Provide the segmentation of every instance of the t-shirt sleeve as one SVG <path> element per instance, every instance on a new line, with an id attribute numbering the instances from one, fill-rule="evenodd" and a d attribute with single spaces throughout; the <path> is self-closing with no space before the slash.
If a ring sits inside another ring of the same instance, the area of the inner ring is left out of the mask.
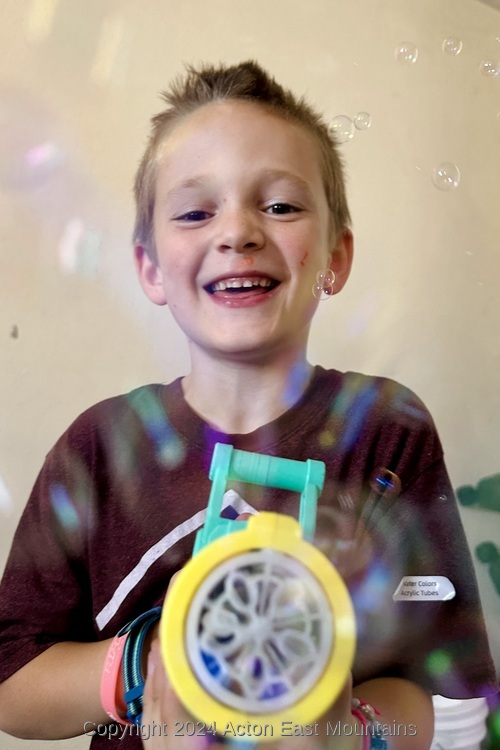
<path id="1" fill-rule="evenodd" d="M 94 494 L 92 479 L 92 439 L 76 428 L 70 429 L 58 442 L 48 456 L 38 477 L 17 528 L 0 587 L 0 681 L 4 680 L 53 644 L 63 641 L 88 641 L 96 639 L 91 618 L 91 594 L 86 566 L 87 536 L 92 526 Z"/>

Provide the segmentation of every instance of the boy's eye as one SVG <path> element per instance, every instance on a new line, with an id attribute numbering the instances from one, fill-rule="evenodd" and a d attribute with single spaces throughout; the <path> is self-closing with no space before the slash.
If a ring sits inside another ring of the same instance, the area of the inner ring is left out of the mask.
<path id="1" fill-rule="evenodd" d="M 176 221 L 177 220 L 192 222 L 197 222 L 202 221 L 210 217 L 210 215 L 207 211 L 199 210 L 193 210 L 181 215 L 176 217 Z"/>
<path id="2" fill-rule="evenodd" d="M 266 211 L 275 214 L 286 214 L 298 212 L 302 210 L 290 204 L 286 203 L 274 203 L 266 208 Z"/>

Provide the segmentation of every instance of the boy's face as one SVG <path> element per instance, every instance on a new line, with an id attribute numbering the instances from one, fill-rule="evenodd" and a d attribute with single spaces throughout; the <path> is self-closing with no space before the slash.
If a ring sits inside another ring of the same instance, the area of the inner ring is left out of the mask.
<path id="1" fill-rule="evenodd" d="M 147 295 L 157 304 L 167 304 L 193 347 L 220 357 L 253 361 L 267 357 L 274 351 L 305 347 L 311 319 L 318 303 L 311 293 L 317 272 L 330 266 L 336 273 L 335 291 L 340 291 L 348 276 L 351 260 L 351 233 L 345 232 L 337 242 L 331 238 L 328 208 L 314 140 L 305 130 L 274 115 L 256 104 L 239 101 L 225 101 L 198 110 L 175 127 L 162 146 L 157 178 L 154 215 L 155 261 L 140 247 L 136 248 L 136 259 L 141 283 Z"/>

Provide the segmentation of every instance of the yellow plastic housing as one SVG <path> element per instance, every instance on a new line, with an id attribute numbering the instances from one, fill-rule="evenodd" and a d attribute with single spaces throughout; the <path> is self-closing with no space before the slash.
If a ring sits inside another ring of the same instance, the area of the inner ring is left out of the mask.
<path id="1" fill-rule="evenodd" d="M 348 679 L 354 657 L 356 636 L 354 612 L 349 594 L 341 577 L 326 557 L 311 544 L 302 539 L 301 527 L 294 518 L 280 514 L 264 512 L 250 518 L 245 529 L 220 538 L 205 547 L 184 567 L 172 585 L 164 604 L 160 625 L 161 653 L 170 682 L 187 710 L 204 726 L 215 728 L 229 737 L 234 726 L 236 737 L 264 741 L 281 737 L 284 723 L 291 722 L 295 725 L 309 725 L 324 714 L 337 698 Z M 211 573 L 221 566 L 228 568 L 227 561 L 234 560 L 235 564 L 249 551 L 272 549 L 290 558 L 292 567 L 302 566 L 320 588 L 331 617 L 333 635 L 329 650 L 315 684 L 285 707 L 277 710 L 255 712 L 229 706 L 213 695 L 196 675 L 192 655 L 198 646 L 188 634 L 188 624 L 190 610 L 197 593 Z"/>

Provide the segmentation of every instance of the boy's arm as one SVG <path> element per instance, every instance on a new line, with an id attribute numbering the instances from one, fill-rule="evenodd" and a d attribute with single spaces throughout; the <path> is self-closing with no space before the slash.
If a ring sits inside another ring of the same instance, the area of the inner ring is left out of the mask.
<path id="1" fill-rule="evenodd" d="M 25 665 L 0 685 L 0 730 L 24 739 L 61 739 L 85 734 L 85 722 L 92 722 L 92 730 L 98 724 L 105 724 L 111 721 L 100 704 L 100 684 L 103 665 L 111 639 L 95 643 L 83 643 L 63 642 L 54 645 Z"/>

